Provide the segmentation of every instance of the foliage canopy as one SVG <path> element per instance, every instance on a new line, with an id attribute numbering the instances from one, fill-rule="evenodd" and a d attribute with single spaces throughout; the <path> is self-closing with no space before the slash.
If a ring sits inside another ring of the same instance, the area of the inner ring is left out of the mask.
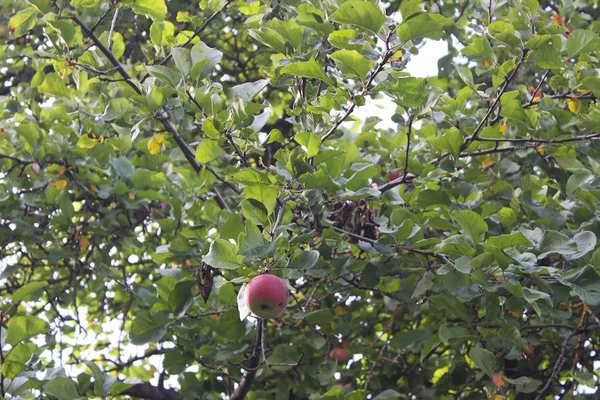
<path id="1" fill-rule="evenodd" d="M 160 0 L 3 0 L 0 57 L 0 252 L 1 396 L 8 398 L 55 398 L 242 399 L 519 399 L 582 398 L 597 390 L 600 318 L 600 106 L 600 26 L 597 2 L 520 0 L 404 1 L 328 0 L 324 1 Z M 283 317 L 266 322 L 249 317 L 240 293 L 248 279 L 267 270 L 283 278 L 295 289 Z M 438 77 L 412 77 L 404 68 L 427 40 L 446 40 L 449 52 L 438 61 Z M 393 115 L 379 116 L 373 101 L 386 96 L 396 105 Z M 329 351 L 342 345 L 355 357 L 346 364 L 328 359 Z M 354 114 L 365 105 L 370 115 L 362 122 Z"/>

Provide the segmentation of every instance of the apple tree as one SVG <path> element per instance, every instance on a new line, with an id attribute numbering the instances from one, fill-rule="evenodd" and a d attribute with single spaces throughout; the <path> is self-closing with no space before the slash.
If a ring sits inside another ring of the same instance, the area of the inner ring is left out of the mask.
<path id="1" fill-rule="evenodd" d="M 600 82 L 600 13 L 597 1 L 493 0 L 427 1 L 317 0 L 2 0 L 0 19 L 0 398 L 12 399 L 142 398 L 147 399 L 573 399 L 598 398 L 600 362 Z M 283 278 L 289 295 L 285 302 L 276 297 L 277 312 L 252 315 L 247 282 L 263 273 Z M 418 53 L 438 65 L 436 76 L 420 78 Z M 432 55 L 428 43 L 443 43 L 447 52 Z"/>

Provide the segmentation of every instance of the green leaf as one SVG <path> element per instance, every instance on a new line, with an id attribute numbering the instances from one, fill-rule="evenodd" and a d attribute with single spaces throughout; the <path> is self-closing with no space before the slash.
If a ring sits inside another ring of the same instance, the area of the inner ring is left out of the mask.
<path id="1" fill-rule="evenodd" d="M 238 254 L 239 250 L 238 246 L 223 239 L 217 239 L 211 243 L 208 254 L 203 257 L 203 261 L 214 268 L 221 269 L 236 269 L 243 266 L 243 257 Z"/>
<path id="2" fill-rule="evenodd" d="M 253 169 L 248 168 L 235 173 L 228 179 L 232 182 L 244 185 L 258 184 L 271 185 L 272 183 L 267 174 L 263 172 L 257 171 Z"/>
<path id="3" fill-rule="evenodd" d="M 393 400 L 400 399 L 402 398 L 401 394 L 396 391 L 392 389 L 388 389 L 378 394 L 374 399 L 375 400 Z"/>
<path id="4" fill-rule="evenodd" d="M 523 246 L 529 248 L 533 246 L 531 242 L 520 232 L 515 232 L 508 235 L 493 236 L 488 238 L 485 243 L 486 245 L 490 245 L 497 248 L 501 250 L 505 249 L 519 246 Z"/>
<path id="5" fill-rule="evenodd" d="M 491 58 L 492 56 L 492 50 L 491 46 L 489 42 L 486 38 L 479 36 L 474 36 L 472 39 L 472 43 L 468 46 L 462 49 L 461 52 L 463 55 L 478 56 L 482 57 Z"/>
<path id="6" fill-rule="evenodd" d="M 192 69 L 190 73 L 191 77 L 195 79 L 202 79 L 211 74 L 215 67 L 221 60 L 223 56 L 222 52 L 208 46 L 200 41 L 192 47 L 191 52 Z"/>
<path id="7" fill-rule="evenodd" d="M 191 54 L 190 50 L 180 47 L 172 47 L 171 54 L 176 65 L 181 74 L 184 78 L 189 75 L 192 67 L 192 63 Z"/>
<path id="8" fill-rule="evenodd" d="M 29 367 L 27 364 L 35 353 L 35 356 L 43 350 L 33 343 L 20 343 L 8 352 L 8 354 L 5 358 L 3 363 L 1 372 L 4 377 L 9 379 L 13 379 L 22 371 Z"/>
<path id="9" fill-rule="evenodd" d="M 574 57 L 580 54 L 585 53 L 590 53 L 600 49 L 600 38 L 597 33 L 591 31 L 580 29 L 575 29 L 569 36 L 566 45 L 567 53 L 569 57 Z"/>
<path id="10" fill-rule="evenodd" d="M 596 306 L 600 305 L 600 276 L 594 268 L 590 266 L 586 266 L 563 278 L 559 278 L 559 281 L 572 289 L 573 294 L 580 297 L 582 301 L 586 302 L 589 306 Z"/>
<path id="11" fill-rule="evenodd" d="M 437 307 L 446 311 L 451 315 L 455 316 L 464 320 L 465 321 L 470 321 L 469 315 L 465 306 L 458 298 L 448 293 L 438 294 L 431 297 L 430 299 L 435 305 Z"/>
<path id="12" fill-rule="evenodd" d="M 471 70 L 467 67 L 462 65 L 455 65 L 455 67 L 460 77 L 466 85 L 474 90 L 476 90 L 476 88 Z"/>
<path id="13" fill-rule="evenodd" d="M 491 378 L 493 378 L 495 372 L 496 366 L 496 359 L 493 353 L 483 348 L 475 347 L 469 352 L 469 356 L 478 368 L 482 370 Z"/>
<path id="14" fill-rule="evenodd" d="M 600 78 L 596 77 L 585 77 L 581 82 L 581 86 L 583 89 L 587 89 L 592 91 L 597 98 L 600 98 Z"/>
<path id="15" fill-rule="evenodd" d="M 321 80 L 330 85 L 334 87 L 334 82 L 324 73 L 321 66 L 316 60 L 311 60 L 306 62 L 298 62 L 290 64 L 283 68 L 280 73 L 293 75 L 308 78 L 312 78 Z"/>
<path id="16" fill-rule="evenodd" d="M 132 106 L 128 99 L 122 98 L 118 98 L 114 99 L 111 99 L 106 107 L 104 112 L 100 117 L 103 121 L 107 122 L 111 122 L 117 119 L 122 116 L 130 110 Z"/>
<path id="17" fill-rule="evenodd" d="M 160 341 L 167 332 L 169 320 L 166 313 L 163 312 L 159 313 L 152 313 L 146 310 L 142 310 L 134 319 L 131 328 L 130 335 L 131 343 L 135 345 L 141 345 L 147 343 L 154 343 Z"/>
<path id="18" fill-rule="evenodd" d="M 441 24 L 429 15 L 424 13 L 422 14 L 418 14 L 402 23 L 397 29 L 396 32 L 400 41 L 405 42 L 419 38 L 428 38 L 438 40 L 442 38 L 444 34 Z"/>
<path id="19" fill-rule="evenodd" d="M 437 149 L 443 152 L 448 152 L 454 155 L 458 155 L 462 146 L 464 142 L 462 135 L 459 130 L 455 128 L 451 128 L 441 136 L 434 139 L 431 142 Z"/>
<path id="20" fill-rule="evenodd" d="M 451 204 L 451 201 L 446 192 L 442 190 L 422 190 L 417 196 L 416 203 L 422 208 L 426 208 L 430 206 L 437 205 L 445 205 L 447 206 Z"/>
<path id="21" fill-rule="evenodd" d="M 34 28 L 37 22 L 37 8 L 32 6 L 22 10 L 18 12 L 10 18 L 8 26 L 9 29 L 15 37 L 19 37 L 25 34 L 30 30 Z"/>
<path id="22" fill-rule="evenodd" d="M 130 7 L 136 14 L 149 16 L 154 20 L 160 21 L 164 20 L 167 13 L 167 7 L 164 0 L 123 0 L 122 3 Z"/>
<path id="23" fill-rule="evenodd" d="M 150 27 L 150 37 L 153 43 L 158 46 L 165 46 L 174 41 L 174 35 L 175 29 L 174 25 L 170 22 L 166 21 L 154 21 Z"/>
<path id="24" fill-rule="evenodd" d="M 582 257 L 595 249 L 597 243 L 597 239 L 594 233 L 589 231 L 585 231 L 577 234 L 573 237 L 573 241 L 577 246 L 577 252 L 574 254 L 565 256 L 565 259 L 570 260 L 568 261 L 578 259 Z"/>
<path id="25" fill-rule="evenodd" d="M 248 82 L 232 87 L 229 92 L 228 97 L 230 99 L 242 98 L 247 101 L 252 101 L 253 97 L 265 88 L 270 83 L 270 79 L 263 79 L 253 82 Z"/>
<path id="26" fill-rule="evenodd" d="M 463 211 L 454 211 L 452 214 L 452 218 L 460 225 L 462 232 L 468 235 L 472 239 L 473 243 L 477 245 L 481 242 L 481 238 L 484 233 L 488 231 L 488 225 L 480 215 L 472 211 L 465 210 Z"/>
<path id="27" fill-rule="evenodd" d="M 48 282 L 32 282 L 23 286 L 13 293 L 12 298 L 12 303 L 16 304 L 24 300 L 26 301 L 34 299 L 31 295 L 36 293 L 40 290 L 48 286 Z"/>
<path id="28" fill-rule="evenodd" d="M 294 136 L 294 140 L 304 147 L 307 153 L 307 158 L 312 158 L 319 152 L 321 144 L 321 137 L 315 134 L 307 132 L 299 132 Z"/>
<path id="29" fill-rule="evenodd" d="M 131 178 L 135 172 L 135 168 L 132 164 L 128 158 L 123 157 L 113 158 L 111 156 L 110 163 L 120 177 L 127 179 Z"/>
<path id="30" fill-rule="evenodd" d="M 49 394 L 59 399 L 77 399 L 81 398 L 76 385 L 70 378 L 64 377 L 57 377 L 46 383 L 43 387 L 44 391 Z"/>
<path id="31" fill-rule="evenodd" d="M 156 78 L 166 84 L 172 87 L 176 87 L 177 83 L 177 79 L 170 68 L 161 65 L 151 66 L 147 65 L 149 66 L 145 66 L 146 71 L 152 76 Z M 152 98 L 157 105 L 156 109 L 161 107 L 162 99 L 159 97 L 162 97 L 162 93 L 158 90 L 154 89 L 148 94 L 152 95 L 159 95 L 156 99 Z"/>
<path id="32" fill-rule="evenodd" d="M 47 322 L 35 316 L 17 316 L 10 319 L 8 323 L 8 327 L 5 342 L 13 346 L 30 338 L 50 331 L 50 328 Z"/>
<path id="33" fill-rule="evenodd" d="M 567 181 L 566 188 L 567 194 L 571 194 L 580 189 L 584 184 L 594 180 L 594 176 L 589 170 L 581 168 L 583 169 L 576 169 Z"/>
<path id="34" fill-rule="evenodd" d="M 563 255 L 575 255 L 578 251 L 577 244 L 574 242 L 566 235 L 557 231 L 551 230 L 546 230 L 543 234 L 541 239 L 537 246 L 538 251 L 542 254 L 538 254 L 538 259 L 542 259 L 550 254 L 555 253 Z"/>
<path id="35" fill-rule="evenodd" d="M 352 77 L 365 78 L 375 63 L 371 61 L 355 50 L 344 50 L 339 50 L 330 55 L 330 56 L 335 62 L 338 69 L 347 76 Z"/>
<path id="36" fill-rule="evenodd" d="M 383 25 L 388 20 L 379 7 L 372 3 L 367 1 L 350 0 L 343 3 L 330 17 L 332 21 L 354 25 L 376 34 L 380 31 Z"/>
<path id="37" fill-rule="evenodd" d="M 192 288 L 195 287 L 195 282 L 191 281 L 183 281 L 177 283 L 172 291 L 169 295 L 168 300 L 170 310 L 175 316 L 180 317 L 185 313 L 194 302 L 194 298 L 191 292 Z"/>
<path id="38" fill-rule="evenodd" d="M 320 255 L 319 251 L 313 250 L 302 250 L 300 251 L 296 251 L 290 259 L 286 267 L 292 269 L 305 271 L 315 266 L 318 262 Z"/>
<path id="39" fill-rule="evenodd" d="M 206 139 L 201 141 L 197 148 L 195 158 L 200 164 L 206 164 L 218 158 L 227 154 L 219 145 L 217 140 Z"/>
<path id="40" fill-rule="evenodd" d="M 125 51 L 125 45 L 122 34 L 119 32 L 113 32 L 112 41 L 113 41 L 112 52 L 114 56 L 118 59 L 122 57 Z M 109 32 L 105 31 L 100 35 L 99 39 L 108 47 Z"/>
<path id="41" fill-rule="evenodd" d="M 263 204 L 267 212 L 267 215 L 271 215 L 274 211 L 276 206 L 279 189 L 278 187 L 262 185 L 249 185 L 244 189 L 244 193 L 247 199 L 254 199 L 258 201 Z"/>

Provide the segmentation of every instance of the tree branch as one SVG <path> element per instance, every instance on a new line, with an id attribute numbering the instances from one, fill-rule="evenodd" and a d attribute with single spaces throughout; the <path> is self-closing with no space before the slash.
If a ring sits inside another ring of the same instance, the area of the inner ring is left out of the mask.
<path id="1" fill-rule="evenodd" d="M 119 12 L 119 8 L 118 7 L 115 11 L 111 24 L 111 25 L 108 38 L 108 50 L 112 52 L 113 44 L 113 36 Z"/>
<path id="2" fill-rule="evenodd" d="M 263 336 L 262 325 L 262 320 L 258 318 L 256 325 L 255 338 L 251 356 L 248 361 L 248 369 L 245 369 L 237 387 L 231 395 L 229 400 L 243 400 L 249 391 L 254 381 L 259 365 L 261 350 L 262 334 Z"/>
<path id="3" fill-rule="evenodd" d="M 549 390 L 552 385 L 559 377 L 560 372 L 563 366 L 566 361 L 565 357 L 566 351 L 570 341 L 576 334 L 581 333 L 580 328 L 575 328 L 565 339 L 562 345 L 561 351 L 555 365 L 551 375 L 546 384 L 540 391 L 537 396 L 535 400 L 543 400 L 545 393 Z"/>
<path id="4" fill-rule="evenodd" d="M 461 151 L 467 148 L 470 143 L 477 139 L 479 134 L 485 125 L 494 110 L 500 101 L 503 94 L 523 63 L 528 53 L 529 49 L 524 49 L 520 58 L 515 67 L 511 72 L 506 78 L 504 83 L 493 102 L 489 107 L 485 115 L 481 121 L 480 121 L 472 135 L 466 139 L 461 147 Z"/>
<path id="5" fill-rule="evenodd" d="M 99 39 L 77 16 L 72 16 L 74 22 L 78 24 L 84 33 L 99 49 L 111 62 L 119 73 L 134 90 L 137 94 L 141 95 L 142 91 L 138 85 L 133 80 L 114 55 Z M 160 110 L 154 116 L 165 128 L 173 137 L 178 146 L 183 153 L 186 159 L 196 172 L 202 170 L 203 166 L 195 160 L 195 155 L 170 122 L 168 115 L 164 110 Z M 229 187 L 238 194 L 242 192 L 233 185 L 217 175 L 215 171 L 208 167 L 205 168 L 219 181 Z"/>
<path id="6" fill-rule="evenodd" d="M 174 390 L 156 387 L 148 383 L 139 383 L 141 384 L 136 384 L 120 393 L 123 395 L 127 395 L 138 398 L 150 400 L 182 400 L 185 398 Z"/>
<path id="7" fill-rule="evenodd" d="M 405 164 L 403 174 L 403 178 L 407 176 L 408 171 L 409 157 L 410 151 L 411 137 L 411 133 L 413 120 L 413 116 L 409 114 L 408 123 L 408 127 L 406 135 L 407 135 L 407 142 L 405 154 Z"/>

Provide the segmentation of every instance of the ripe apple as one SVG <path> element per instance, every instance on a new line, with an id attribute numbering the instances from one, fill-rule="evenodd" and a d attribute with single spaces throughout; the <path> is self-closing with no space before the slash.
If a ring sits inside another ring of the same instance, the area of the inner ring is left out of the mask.
<path id="1" fill-rule="evenodd" d="M 397 170 L 391 170 L 389 174 L 389 181 L 392 181 L 397 179 L 401 176 L 400 175 Z"/>
<path id="2" fill-rule="evenodd" d="M 263 274 L 252 279 L 248 284 L 245 291 L 246 301 L 247 305 L 251 312 L 260 318 L 265 319 L 277 318 L 286 308 L 288 304 L 288 289 L 286 283 L 277 276 L 269 274 Z"/>
<path id="3" fill-rule="evenodd" d="M 331 350 L 330 354 L 330 358 L 336 361 L 341 362 L 345 362 L 349 360 L 350 356 L 349 352 L 345 349 L 341 347 L 338 347 Z"/>

